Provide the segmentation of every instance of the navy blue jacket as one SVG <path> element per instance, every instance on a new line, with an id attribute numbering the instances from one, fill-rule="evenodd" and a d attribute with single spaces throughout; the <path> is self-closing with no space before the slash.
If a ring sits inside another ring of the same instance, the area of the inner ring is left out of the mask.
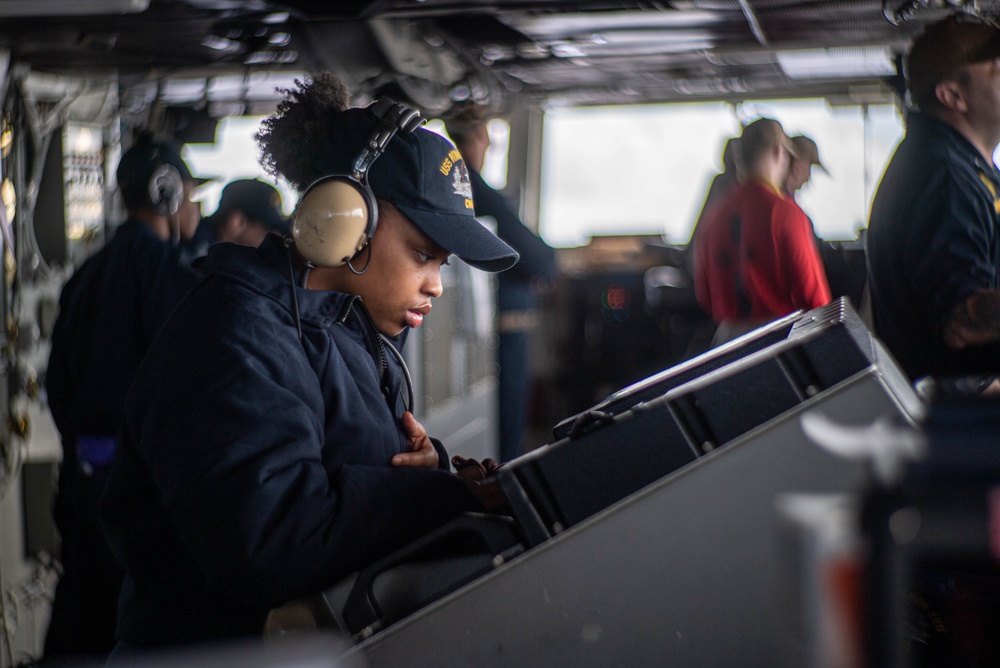
<path id="1" fill-rule="evenodd" d="M 46 642 L 46 655 L 110 651 L 114 644 L 115 610 L 122 574 L 100 527 L 98 506 L 110 469 L 126 397 L 148 347 L 174 308 L 197 281 L 194 272 L 181 265 L 178 249 L 155 235 L 144 223 L 131 219 L 119 226 L 111 240 L 77 270 L 61 292 L 59 314 L 53 332 L 45 385 L 51 411 L 61 436 L 63 455 L 54 514 L 62 542 L 59 556 L 64 570 L 54 600 Z"/>
<path id="2" fill-rule="evenodd" d="M 406 448 L 400 418 L 401 367 L 388 355 L 388 401 L 382 392 L 377 349 L 363 325 L 366 315 L 358 297 L 292 287 L 289 264 L 279 237 L 271 235 L 256 249 L 224 243 L 212 246 L 202 267 L 204 278 L 169 320 L 144 361 L 126 408 L 122 441 L 102 507 L 107 531 L 127 573 L 119 609 L 118 639 L 145 646 L 259 634 L 268 610 L 291 599 L 319 591 L 466 510 L 483 510 L 459 478 L 443 470 L 390 467 L 390 458 Z M 304 340 L 298 337 L 291 290 L 296 292 Z"/>
<path id="3" fill-rule="evenodd" d="M 907 132 L 887 168 L 872 205 L 867 240 L 867 257 L 875 330 L 913 381 L 925 375 L 945 376 L 987 373 L 1000 370 L 1000 348 L 994 345 L 954 351 L 943 344 L 943 330 L 956 306 L 975 291 L 1000 289 L 1000 173 L 966 138 L 950 126 L 931 117 L 913 113 L 907 119 Z"/>
<path id="4" fill-rule="evenodd" d="M 81 266 L 62 289 L 59 313 L 53 332 L 50 358 L 46 375 L 46 387 L 52 415 L 67 448 L 64 464 L 72 463 L 76 453 L 70 446 L 77 435 L 117 436 L 125 398 L 141 362 L 155 335 L 182 298 L 196 283 L 196 274 L 180 264 L 178 251 L 137 220 L 129 220 L 119 226 L 110 242 Z"/>

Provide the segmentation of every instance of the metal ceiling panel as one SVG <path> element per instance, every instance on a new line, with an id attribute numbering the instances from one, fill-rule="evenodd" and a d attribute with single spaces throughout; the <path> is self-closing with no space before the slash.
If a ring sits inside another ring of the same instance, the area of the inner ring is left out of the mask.
<path id="1" fill-rule="evenodd" d="M 442 108 L 469 95 L 482 96 L 498 109 L 516 104 L 543 104 L 552 99 L 590 104 L 699 98 L 726 99 L 747 95 L 843 94 L 857 82 L 876 87 L 897 76 L 894 63 L 923 26 L 956 8 L 1000 15 L 1000 0 L 695 0 L 557 2 L 553 0 L 253 0 L 23 0 L 0 0 L 0 11 L 13 10 L 0 25 L 0 46 L 9 52 L 12 64 L 23 63 L 35 71 L 96 77 L 117 77 L 124 88 L 179 78 L 201 80 L 204 88 L 220 77 L 251 77 L 259 73 L 305 73 L 328 69 L 342 76 L 351 88 L 362 96 L 394 83 L 428 109 Z M 101 16 L 73 14 L 84 6 L 107 12 Z M 123 15 L 121 6 L 145 9 Z"/>

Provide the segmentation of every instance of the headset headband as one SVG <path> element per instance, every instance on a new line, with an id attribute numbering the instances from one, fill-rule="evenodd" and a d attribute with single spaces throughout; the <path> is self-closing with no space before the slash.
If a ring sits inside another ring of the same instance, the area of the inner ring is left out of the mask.
<path id="1" fill-rule="evenodd" d="M 426 122 L 417 111 L 388 98 L 384 98 L 372 104 L 369 109 L 379 120 L 379 127 L 355 162 L 352 177 L 367 186 L 367 175 L 370 168 L 377 158 L 382 155 L 388 143 L 398 131 L 409 133 L 415 130 Z"/>
<path id="2" fill-rule="evenodd" d="M 319 266 L 339 266 L 345 264 L 355 273 L 363 273 L 368 265 L 357 271 L 349 261 L 368 244 L 376 229 L 378 217 L 377 200 L 368 183 L 368 173 L 373 163 L 382 155 L 390 141 L 398 132 L 411 133 L 424 123 L 418 112 L 390 99 L 382 99 L 366 108 L 378 119 L 378 124 L 355 161 L 350 174 L 333 174 L 319 179 L 308 187 L 297 205 L 292 225 L 292 234 L 301 255 L 310 263 Z"/>

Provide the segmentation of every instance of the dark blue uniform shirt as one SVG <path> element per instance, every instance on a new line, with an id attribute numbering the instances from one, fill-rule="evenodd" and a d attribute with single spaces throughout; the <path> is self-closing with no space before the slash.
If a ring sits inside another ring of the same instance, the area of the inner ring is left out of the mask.
<path id="1" fill-rule="evenodd" d="M 489 186 L 477 171 L 469 169 L 476 215 L 494 217 L 497 225 L 496 234 L 519 253 L 519 260 L 511 269 L 497 274 L 498 292 L 498 311 L 503 311 L 535 308 L 537 304 L 534 282 L 539 279 L 553 278 L 557 269 L 555 251 L 533 232 L 523 224 L 504 196 Z"/>
<path id="2" fill-rule="evenodd" d="M 63 570 L 57 590 L 46 640 L 46 656 L 107 653 L 113 647 L 117 597 L 122 575 L 99 526 L 98 507 L 116 445 L 126 396 L 150 343 L 173 309 L 196 282 L 195 273 L 179 264 L 179 250 L 160 238 L 139 220 L 128 220 L 119 227 L 107 245 L 85 262 L 62 289 L 59 314 L 53 332 L 46 382 L 49 405 L 62 440 L 63 456 L 54 516 L 62 541 L 60 554 Z"/>
<path id="3" fill-rule="evenodd" d="M 868 267 L 876 334 L 881 338 L 911 378 L 980 374 L 1000 370 L 1000 347 L 984 346 L 957 351 L 944 346 L 942 332 L 956 306 L 976 291 L 1000 288 L 1000 172 L 963 136 L 948 124 L 913 112 L 908 116 L 907 133 L 886 169 L 872 206 L 867 239 Z"/>
<path id="4" fill-rule="evenodd" d="M 51 351 L 46 377 L 48 398 L 53 417 L 67 447 L 78 434 L 115 436 L 118 432 L 122 410 L 129 387 L 152 340 L 171 312 L 196 282 L 196 274 L 180 264 L 178 251 L 137 220 L 129 220 L 119 226 L 110 242 L 80 267 L 62 290 L 58 317 L 53 331 Z M 71 461 L 76 453 L 71 449 L 66 454 Z"/>
<path id="5" fill-rule="evenodd" d="M 271 235 L 257 249 L 229 244 L 212 245 L 202 268 L 203 280 L 174 313 L 144 361 L 126 407 L 122 440 L 103 504 L 105 526 L 126 572 L 119 613 L 118 638 L 140 647 L 261 633 L 267 610 L 292 599 L 319 591 L 466 510 L 483 510 L 462 480 L 440 469 L 390 467 L 390 458 L 407 447 L 399 422 L 402 369 L 390 354 L 384 384 L 376 345 L 364 324 L 367 315 L 358 297 L 292 287 L 288 260 L 279 237 Z M 296 290 L 304 340 L 298 336 L 291 290 Z"/>

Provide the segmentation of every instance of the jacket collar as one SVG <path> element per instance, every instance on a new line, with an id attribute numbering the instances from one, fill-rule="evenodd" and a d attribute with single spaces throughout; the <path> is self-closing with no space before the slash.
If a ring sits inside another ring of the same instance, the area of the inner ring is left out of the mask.
<path id="1" fill-rule="evenodd" d="M 213 276 L 220 276 L 241 284 L 253 291 L 279 303 L 289 311 L 293 311 L 292 288 L 296 293 L 300 318 L 326 328 L 338 318 L 351 296 L 340 292 L 311 290 L 298 286 L 299 272 L 293 270 L 282 237 L 276 234 L 268 234 L 257 249 L 227 242 L 210 246 L 207 256 L 196 261 L 197 267 L 207 280 Z"/>
<path id="2" fill-rule="evenodd" d="M 198 269 L 207 278 L 217 275 L 242 284 L 248 288 L 280 304 L 292 314 L 294 309 L 291 288 L 295 290 L 301 319 L 325 329 L 337 322 L 347 323 L 356 320 L 348 316 L 359 308 L 360 297 L 334 291 L 315 290 L 299 287 L 300 273 L 291 268 L 289 256 L 282 237 L 277 234 L 268 234 L 257 249 L 230 243 L 219 243 L 211 246 L 206 256 L 195 261 Z M 388 337 L 399 349 L 407 337 L 409 327 L 398 336 Z"/>
<path id="3" fill-rule="evenodd" d="M 906 116 L 907 134 L 913 133 L 917 135 L 936 139 L 946 142 L 950 149 L 961 155 L 970 162 L 974 163 L 980 171 L 996 182 L 1000 182 L 1000 173 L 994 163 L 990 160 L 986 160 L 975 146 L 963 135 L 956 129 L 947 123 L 931 116 L 913 110 Z"/>

